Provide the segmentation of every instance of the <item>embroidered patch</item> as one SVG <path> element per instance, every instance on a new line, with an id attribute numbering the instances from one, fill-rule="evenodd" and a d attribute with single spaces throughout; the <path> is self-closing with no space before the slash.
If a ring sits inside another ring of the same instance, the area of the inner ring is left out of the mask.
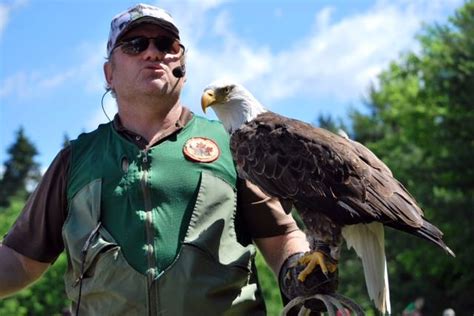
<path id="1" fill-rule="evenodd" d="M 218 158 L 220 154 L 220 150 L 217 144 L 212 140 L 207 138 L 201 137 L 194 137 L 187 140 L 183 148 L 183 152 L 186 158 L 192 161 L 199 162 L 209 163 L 214 161 Z"/>

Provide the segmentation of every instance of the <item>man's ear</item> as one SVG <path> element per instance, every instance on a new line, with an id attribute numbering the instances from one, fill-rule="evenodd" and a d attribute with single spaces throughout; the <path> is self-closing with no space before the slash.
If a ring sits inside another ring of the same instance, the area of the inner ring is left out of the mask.
<path id="1" fill-rule="evenodd" d="M 112 65 L 110 61 L 108 61 L 104 63 L 103 68 L 104 74 L 108 89 L 113 89 L 113 69 Z"/>

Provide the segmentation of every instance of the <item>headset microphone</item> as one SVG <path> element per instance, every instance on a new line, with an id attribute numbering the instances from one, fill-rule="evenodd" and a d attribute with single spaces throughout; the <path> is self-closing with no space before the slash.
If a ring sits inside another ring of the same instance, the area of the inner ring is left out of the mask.
<path id="1" fill-rule="evenodd" d="M 172 70 L 172 74 L 177 78 L 181 78 L 184 77 L 186 71 L 185 69 L 185 65 L 181 65 L 181 66 L 176 67 Z"/>
<path id="2" fill-rule="evenodd" d="M 186 50 L 185 46 L 180 43 L 179 45 L 182 51 L 181 50 L 180 63 L 181 65 L 177 67 L 176 67 L 172 70 L 172 74 L 177 78 L 179 79 L 184 77 L 186 72 L 185 63 L 186 54 Z"/>

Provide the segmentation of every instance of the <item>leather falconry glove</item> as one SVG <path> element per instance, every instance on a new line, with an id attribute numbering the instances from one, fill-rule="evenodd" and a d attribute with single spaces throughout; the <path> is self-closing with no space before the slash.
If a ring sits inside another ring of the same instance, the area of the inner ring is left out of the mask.
<path id="1" fill-rule="evenodd" d="M 306 265 L 299 262 L 301 258 L 309 254 L 300 252 L 301 253 L 296 253 L 288 257 L 283 264 L 279 273 L 279 284 L 283 302 L 285 305 L 293 299 L 300 296 L 304 297 L 319 294 L 330 294 L 336 292 L 338 285 L 338 271 L 337 269 L 333 272 L 328 271 L 326 276 L 322 271 L 320 266 L 316 266 L 314 270 L 301 282 L 298 278 L 301 272 L 305 269 Z M 326 310 L 325 306 L 321 301 L 314 299 L 310 299 L 305 302 L 305 307 L 315 312 L 322 312 Z M 329 247 L 318 247 L 318 252 L 324 253 L 327 261 L 336 264 L 338 263 L 329 256 Z M 293 308 L 288 315 L 297 315 L 297 311 Z"/>

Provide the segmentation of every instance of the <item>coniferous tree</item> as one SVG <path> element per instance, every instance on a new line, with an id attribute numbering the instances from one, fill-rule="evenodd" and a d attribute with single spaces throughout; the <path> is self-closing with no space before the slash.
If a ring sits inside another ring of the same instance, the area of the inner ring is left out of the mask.
<path id="1" fill-rule="evenodd" d="M 22 127 L 16 132 L 16 140 L 8 149 L 9 158 L 4 164 L 4 173 L 2 178 L 0 181 L 0 206 L 8 206 L 12 196 L 19 194 L 27 195 L 26 183 L 37 182 L 41 176 L 38 163 L 34 161 L 34 158 L 38 153 L 36 148 L 33 144 L 26 136 Z"/>

